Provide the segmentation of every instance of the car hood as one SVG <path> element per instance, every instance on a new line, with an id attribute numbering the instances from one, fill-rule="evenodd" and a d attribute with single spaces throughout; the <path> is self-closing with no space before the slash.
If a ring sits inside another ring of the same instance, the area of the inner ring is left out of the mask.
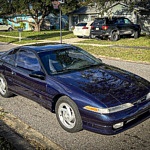
<path id="1" fill-rule="evenodd" d="M 127 102 L 133 103 L 141 98 L 147 94 L 150 90 L 150 83 L 147 81 L 136 75 L 118 68 L 104 64 L 97 66 L 83 70 L 72 72 L 65 74 L 57 75 L 57 79 L 62 82 L 66 85 L 68 84 L 77 88 L 93 96 L 93 99 L 96 99 L 96 101 L 100 101 L 102 103 L 107 107 L 112 107 L 120 104 L 129 103 Z"/>

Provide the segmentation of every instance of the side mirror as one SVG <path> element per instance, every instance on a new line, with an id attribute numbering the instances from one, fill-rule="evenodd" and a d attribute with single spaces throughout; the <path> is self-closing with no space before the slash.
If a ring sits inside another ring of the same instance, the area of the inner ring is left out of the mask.
<path id="1" fill-rule="evenodd" d="M 31 77 L 36 78 L 43 80 L 45 80 L 45 74 L 43 72 L 39 71 L 34 71 L 32 72 L 30 72 L 32 73 L 28 75 Z"/>

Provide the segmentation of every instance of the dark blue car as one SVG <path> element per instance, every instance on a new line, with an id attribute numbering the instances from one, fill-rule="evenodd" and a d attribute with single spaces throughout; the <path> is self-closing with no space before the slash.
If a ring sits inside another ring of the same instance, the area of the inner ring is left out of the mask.
<path id="1" fill-rule="evenodd" d="M 56 114 L 58 120 L 63 129 L 69 132 L 76 132 L 84 129 L 103 134 L 116 134 L 136 125 L 150 117 L 150 83 L 144 79 L 134 74 L 103 63 L 101 60 L 96 58 L 79 48 L 71 45 L 63 44 L 56 44 L 54 45 L 46 45 L 38 46 L 40 45 L 24 46 L 18 47 L 6 52 L 0 53 L 0 94 L 4 97 L 9 97 L 17 95 L 21 95 L 35 101 Z"/>

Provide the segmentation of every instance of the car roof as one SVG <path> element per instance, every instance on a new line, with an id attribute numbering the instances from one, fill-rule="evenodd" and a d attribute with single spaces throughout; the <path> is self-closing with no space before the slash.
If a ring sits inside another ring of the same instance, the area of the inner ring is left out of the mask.
<path id="1" fill-rule="evenodd" d="M 47 44 L 43 43 L 39 43 L 37 44 L 27 45 L 19 47 L 22 49 L 28 49 L 34 51 L 38 53 L 46 51 L 50 51 L 62 49 L 68 48 L 73 46 L 72 45 L 66 44 L 61 44 L 59 43 L 55 44 L 57 43 L 53 44 Z"/>

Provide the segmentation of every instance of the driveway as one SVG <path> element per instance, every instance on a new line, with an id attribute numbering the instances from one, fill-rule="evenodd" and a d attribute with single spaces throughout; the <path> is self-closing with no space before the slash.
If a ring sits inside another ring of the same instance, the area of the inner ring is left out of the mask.
<path id="1" fill-rule="evenodd" d="M 20 96 L 15 96 L 15 97 L 7 99 L 0 97 L 0 105 L 5 111 L 10 113 L 12 114 L 27 124 L 32 128 L 33 128 L 39 132 L 52 141 L 56 143 L 62 147 L 63 149 L 70 150 L 100 150 L 98 149 L 105 150 L 116 150 L 114 149 L 123 150 L 148 150 L 150 146 L 150 119 L 149 119 L 137 126 L 124 132 L 117 135 L 110 136 L 102 135 L 94 133 L 84 130 L 80 132 L 76 133 L 69 133 L 63 130 L 59 125 L 56 119 L 56 116 L 47 110 L 36 103 L 28 99 L 24 98 Z M 141 76 L 150 81 L 150 65 L 123 61 L 104 59 L 103 60 L 104 62 L 113 65 L 117 66 L 135 73 Z M 4 47 L 0 45 L 0 49 L 2 50 L 5 46 Z"/>

